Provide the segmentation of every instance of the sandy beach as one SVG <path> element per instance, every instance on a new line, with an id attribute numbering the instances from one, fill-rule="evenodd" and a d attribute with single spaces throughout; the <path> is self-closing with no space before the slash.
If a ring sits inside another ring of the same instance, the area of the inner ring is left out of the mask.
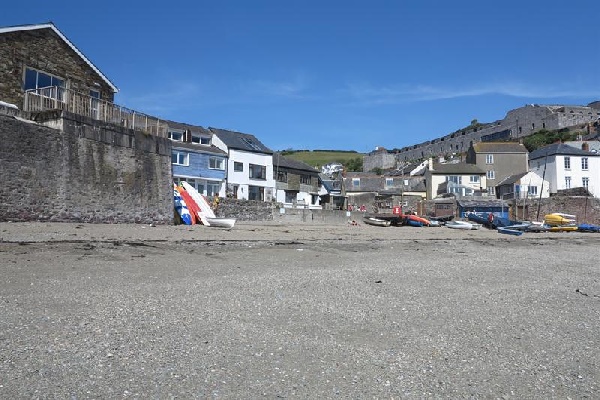
<path id="1" fill-rule="evenodd" d="M 600 233 L 540 233 L 513 237 L 486 230 L 458 231 L 445 228 L 424 228 L 270 223 L 238 223 L 232 230 L 195 226 L 104 225 L 45 223 L 0 223 L 0 262 L 3 278 L 0 289 L 0 398 L 426 398 L 600 398 Z"/>

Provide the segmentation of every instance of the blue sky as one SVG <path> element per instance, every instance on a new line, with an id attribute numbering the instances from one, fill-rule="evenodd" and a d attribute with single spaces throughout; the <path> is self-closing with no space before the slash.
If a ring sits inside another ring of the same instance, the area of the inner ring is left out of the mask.
<path id="1" fill-rule="evenodd" d="M 114 102 L 165 119 L 250 133 L 272 149 L 337 149 L 367 152 L 377 147 L 398 148 L 439 137 L 468 125 L 474 118 L 483 123 L 503 119 L 507 111 L 528 103 L 585 105 L 600 98 L 600 1 L 576 0 L 564 3 L 537 0 L 469 1 L 387 1 L 319 0 L 291 1 L 273 0 L 137 2 L 119 1 L 96 2 L 65 0 L 50 4 L 42 0 L 5 3 L 0 14 L 0 26 L 53 22 L 120 90 Z"/>

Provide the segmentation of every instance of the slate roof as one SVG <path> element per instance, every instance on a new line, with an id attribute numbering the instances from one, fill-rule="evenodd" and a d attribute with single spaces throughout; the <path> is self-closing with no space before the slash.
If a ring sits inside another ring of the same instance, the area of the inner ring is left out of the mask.
<path id="1" fill-rule="evenodd" d="M 62 40 L 91 68 L 110 86 L 114 93 L 117 93 L 119 90 L 86 56 L 60 31 L 56 27 L 52 22 L 46 22 L 48 23 L 20 25 L 0 28 L 0 34 L 4 33 L 33 30 L 50 29 Z"/>
<path id="2" fill-rule="evenodd" d="M 496 186 L 511 184 L 515 183 L 524 176 L 528 174 L 528 172 L 524 172 L 526 173 L 522 173 L 509 176 L 504 179 L 497 184 Z"/>
<path id="3" fill-rule="evenodd" d="M 473 144 L 473 148 L 476 153 L 528 153 L 527 148 L 522 144 L 514 142 L 480 142 Z"/>
<path id="4" fill-rule="evenodd" d="M 229 149 L 241 150 L 256 153 L 273 154 L 273 151 L 268 148 L 253 135 L 244 133 L 210 127 L 208 129 L 220 139 Z"/>
<path id="5" fill-rule="evenodd" d="M 435 164 L 433 170 L 430 170 L 430 173 L 435 175 L 440 174 L 446 175 L 449 174 L 473 174 L 484 175 L 486 171 L 484 171 L 479 168 L 474 164 L 468 164 L 463 162 L 461 163 Z"/>
<path id="6" fill-rule="evenodd" d="M 556 143 L 540 148 L 539 148 L 530 153 L 529 160 L 533 160 L 541 158 L 545 158 L 547 156 L 557 155 L 580 156 L 596 157 L 600 156 L 600 154 L 594 153 L 589 151 L 585 151 L 578 148 L 574 147 L 561 143 Z"/>
<path id="7" fill-rule="evenodd" d="M 226 156 L 227 154 L 226 152 L 213 145 L 208 146 L 195 143 L 184 142 L 172 141 L 172 149 L 183 149 L 200 153 L 209 153 L 222 156 Z"/>
<path id="8" fill-rule="evenodd" d="M 178 122 L 169 120 L 165 120 L 162 122 L 164 122 L 171 128 L 183 130 L 189 130 L 194 133 L 201 133 L 212 136 L 213 133 L 208 129 L 201 126 L 197 126 Z"/>
<path id="9" fill-rule="evenodd" d="M 273 153 L 273 164 L 275 168 L 279 167 L 309 172 L 313 174 L 319 174 L 319 171 L 306 163 L 301 161 L 285 157 L 278 153 Z"/>

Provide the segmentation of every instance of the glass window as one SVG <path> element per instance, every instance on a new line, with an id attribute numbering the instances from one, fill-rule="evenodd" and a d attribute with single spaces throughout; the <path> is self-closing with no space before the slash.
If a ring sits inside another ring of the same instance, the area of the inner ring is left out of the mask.
<path id="1" fill-rule="evenodd" d="M 582 171 L 583 170 L 588 170 L 588 158 L 586 157 L 582 157 L 581 162 Z"/>
<path id="2" fill-rule="evenodd" d="M 486 172 L 488 173 L 486 174 L 487 178 L 487 179 L 494 180 L 495 178 L 495 171 L 491 170 Z"/>
<path id="3" fill-rule="evenodd" d="M 219 193 L 220 189 L 220 184 L 216 183 L 207 183 L 206 187 L 207 189 L 207 196 L 213 196 Z"/>
<path id="4" fill-rule="evenodd" d="M 536 186 L 528 186 L 528 195 L 537 195 L 538 191 L 538 187 Z"/>
<path id="5" fill-rule="evenodd" d="M 494 159 L 493 154 L 487 154 L 486 157 L 486 164 L 492 164 L 494 163 Z"/>
<path id="6" fill-rule="evenodd" d="M 285 191 L 285 202 L 288 203 L 294 203 L 297 199 L 297 192 L 293 191 Z"/>
<path id="7" fill-rule="evenodd" d="M 564 157 L 564 168 L 568 170 L 571 168 L 570 157 Z"/>
<path id="8" fill-rule="evenodd" d="M 479 183 L 480 181 L 480 177 L 477 175 L 472 175 L 474 176 L 470 176 L 470 183 Z"/>
<path id="9" fill-rule="evenodd" d="M 300 183 L 303 184 L 311 184 L 311 179 L 310 175 L 301 175 L 300 178 Z"/>
<path id="10" fill-rule="evenodd" d="M 385 183 L 386 187 L 392 187 L 394 182 L 393 183 L 393 178 L 386 178 Z"/>
<path id="11" fill-rule="evenodd" d="M 583 177 L 582 180 L 582 186 L 586 189 L 588 189 L 589 185 L 589 178 L 587 177 Z"/>
<path id="12" fill-rule="evenodd" d="M 493 186 L 489 187 L 488 188 L 488 193 L 491 195 L 495 195 L 495 187 Z"/>
<path id="13" fill-rule="evenodd" d="M 280 182 L 286 183 L 287 181 L 287 172 L 283 171 L 278 171 L 277 174 L 277 181 Z"/>
<path id="14" fill-rule="evenodd" d="M 188 166 L 189 164 L 189 154 L 184 152 L 176 151 L 172 151 L 172 164 L 179 165 Z"/>
<path id="15" fill-rule="evenodd" d="M 215 157 L 210 157 L 209 160 L 209 168 L 212 169 L 223 170 L 225 169 L 224 164 L 224 160 L 223 158 Z"/>
<path id="16" fill-rule="evenodd" d="M 450 182 L 457 184 L 461 184 L 462 182 L 462 176 L 447 176 L 447 181 Z"/>
<path id="17" fill-rule="evenodd" d="M 243 172 L 243 163 L 239 162 L 234 162 L 234 171 L 239 172 Z"/>
<path id="18" fill-rule="evenodd" d="M 356 188 L 360 187 L 360 178 L 353 178 L 352 181 L 352 185 L 355 189 Z"/>
<path id="19" fill-rule="evenodd" d="M 174 141 L 183 141 L 183 132 L 177 131 L 169 131 L 168 134 L 168 138 Z"/>
<path id="20" fill-rule="evenodd" d="M 567 189 L 571 188 L 571 178 L 570 176 L 566 176 L 565 179 L 565 188 Z"/>
<path id="21" fill-rule="evenodd" d="M 250 164 L 249 167 L 249 176 L 251 179 L 255 179 L 266 180 L 266 167 L 261 165 Z"/>
<path id="22" fill-rule="evenodd" d="M 248 199 L 251 200 L 264 201 L 264 188 L 256 186 L 249 186 L 248 189 L 249 193 L 248 194 Z"/>

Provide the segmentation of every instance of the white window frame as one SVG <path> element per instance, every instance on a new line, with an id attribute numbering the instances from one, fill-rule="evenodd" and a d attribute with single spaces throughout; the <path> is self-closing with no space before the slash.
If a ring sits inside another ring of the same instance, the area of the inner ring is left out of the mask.
<path id="1" fill-rule="evenodd" d="M 480 176 L 478 175 L 471 175 L 470 178 L 470 183 L 480 183 Z"/>
<path id="2" fill-rule="evenodd" d="M 585 189 L 589 189 L 589 177 L 582 177 L 582 185 Z"/>
<path id="3" fill-rule="evenodd" d="M 486 164 L 494 164 L 494 155 L 492 154 L 486 154 Z"/>
<path id="4" fill-rule="evenodd" d="M 494 170 L 491 170 L 487 171 L 486 175 L 487 179 L 491 180 L 495 180 L 495 172 Z"/>
<path id="5" fill-rule="evenodd" d="M 582 157 L 581 160 L 581 166 L 582 170 L 586 171 L 590 168 L 589 167 L 588 157 Z"/>
<path id="6" fill-rule="evenodd" d="M 571 187 L 571 176 L 565 176 L 565 187 L 566 189 L 570 189 Z"/>
<path id="7" fill-rule="evenodd" d="M 224 158 L 211 156 L 210 158 L 209 156 L 209 169 L 218 170 L 224 170 L 225 168 L 225 162 Z"/>
<path id="8" fill-rule="evenodd" d="M 175 165 L 185 166 L 189 166 L 189 153 L 176 150 L 172 150 L 172 164 Z M 173 161 L 173 157 L 176 156 L 178 161 L 174 162 Z"/>
<path id="9" fill-rule="evenodd" d="M 385 183 L 386 187 L 392 187 L 394 184 L 394 179 L 392 178 L 385 178 Z"/>
<path id="10" fill-rule="evenodd" d="M 566 170 L 570 170 L 571 168 L 571 161 L 570 157 L 566 156 L 564 158 L 564 169 Z"/>
<path id="11" fill-rule="evenodd" d="M 360 178 L 352 178 L 352 186 L 353 188 L 357 188 L 360 187 Z"/>
<path id="12" fill-rule="evenodd" d="M 184 133 L 183 131 L 173 130 L 169 130 L 168 133 L 168 138 L 173 141 L 179 142 L 183 142 L 184 137 Z M 178 137 L 180 138 L 175 138 Z"/>
<path id="13" fill-rule="evenodd" d="M 538 193 L 538 187 L 536 186 L 530 186 L 532 185 L 528 186 L 528 192 L 527 190 L 528 196 L 537 195 Z"/>

